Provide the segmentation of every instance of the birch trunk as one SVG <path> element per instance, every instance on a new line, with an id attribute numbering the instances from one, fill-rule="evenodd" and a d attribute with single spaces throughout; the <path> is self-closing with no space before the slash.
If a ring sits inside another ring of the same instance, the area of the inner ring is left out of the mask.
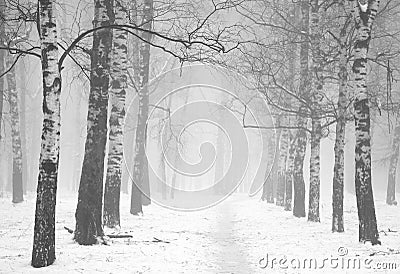
<path id="1" fill-rule="evenodd" d="M 367 5 L 367 9 L 364 12 L 364 7 L 361 7 L 359 2 L 352 0 L 354 6 L 353 11 L 356 24 L 356 39 L 354 43 L 354 56 L 353 71 L 355 75 L 355 93 L 354 110 L 356 143 L 355 152 L 355 183 L 359 221 L 359 241 L 364 242 L 369 241 L 373 244 L 380 244 L 376 218 L 373 194 L 371 178 L 371 146 L 370 123 L 370 113 L 369 100 L 367 90 L 367 55 L 371 38 L 371 30 L 372 24 L 376 16 L 379 4 L 379 1 L 370 0 Z"/>
<path id="2" fill-rule="evenodd" d="M 139 55 L 139 80 L 141 88 L 144 89 L 145 97 L 147 97 L 143 102 L 147 100 L 147 104 L 143 104 L 146 109 L 143 113 L 144 115 L 147 111 L 147 114 L 142 117 L 146 117 L 146 124 L 148 119 L 148 96 L 149 98 L 148 91 L 149 74 L 150 66 L 150 46 L 149 42 L 151 41 L 152 37 L 150 33 L 143 33 L 143 36 L 142 36 L 147 43 L 141 42 L 139 45 L 140 50 Z M 148 161 L 146 153 L 144 156 L 143 168 L 143 178 L 142 185 L 143 189 L 142 200 L 142 204 L 146 206 L 151 204 L 149 175 L 148 168 Z M 153 12 L 153 0 L 145 0 L 144 3 L 144 16 L 142 24 L 146 30 L 152 30 Z M 146 125 L 146 133 L 144 137 L 144 142 L 147 143 L 147 123 Z"/>
<path id="3" fill-rule="evenodd" d="M 222 135 L 224 133 L 218 127 L 217 132 L 217 155 L 215 167 L 214 180 L 214 193 L 218 195 L 221 195 L 225 193 L 224 189 L 224 185 L 222 184 L 223 180 L 224 172 L 225 152 L 225 148 Z"/>
<path id="4" fill-rule="evenodd" d="M 10 72 L 6 75 L 9 94 L 11 123 L 12 151 L 12 160 L 13 164 L 12 173 L 12 190 L 13 196 L 12 203 L 20 203 L 24 200 L 23 197 L 22 165 L 22 159 L 21 140 L 20 129 L 19 106 L 18 93 L 16 83 L 15 67 L 13 67 Z M 8 68 L 12 67 L 15 60 L 11 54 L 9 54 L 6 59 L 7 59 L 6 63 Z"/>
<path id="5" fill-rule="evenodd" d="M 1 125 L 2 127 L 3 110 L 4 90 L 4 77 L 0 77 L 0 142 L 2 138 L 1 134 L 2 130 Z M 0 51 L 0 73 L 3 73 L 5 70 L 5 52 L 7 51 L 1 50 Z M 1 24 L 0 25 L 0 42 L 2 46 L 6 41 L 5 40 L 5 24 L 3 23 Z M 5 0 L 0 0 L 0 18 L 4 18 L 6 21 L 5 10 L 6 5 Z"/>
<path id="6" fill-rule="evenodd" d="M 33 267 L 44 267 L 52 264 L 55 259 L 55 219 L 56 197 L 60 141 L 60 107 L 61 77 L 58 67 L 58 51 L 56 21 L 56 1 L 48 0 L 39 0 L 40 39 L 41 43 L 41 59 L 43 79 L 43 110 L 44 118 L 43 122 L 41 148 L 39 167 L 34 232 L 32 259 L 31 263 Z"/>
<path id="7" fill-rule="evenodd" d="M 140 44 L 140 54 L 139 61 L 140 65 L 139 80 L 139 105 L 138 122 L 136 132 L 135 154 L 133 172 L 133 177 L 130 214 L 136 215 L 142 212 L 142 204 L 145 205 L 150 203 L 150 193 L 149 180 L 146 151 L 145 152 L 146 140 L 147 123 L 149 108 L 149 98 L 148 89 L 150 53 L 150 46 L 151 34 L 147 32 L 141 34 L 143 40 Z M 144 15 L 142 23 L 144 29 L 148 30 L 152 30 L 153 10 L 153 0 L 144 0 Z"/>
<path id="8" fill-rule="evenodd" d="M 173 174 L 171 180 L 171 187 L 170 198 L 173 199 L 175 198 L 176 187 L 177 179 L 177 172 L 178 171 L 172 170 Z M 178 163 L 178 156 L 176 156 L 174 162 L 174 167 L 177 167 Z"/>
<path id="9" fill-rule="evenodd" d="M 388 177 L 387 194 L 386 199 L 386 203 L 389 205 L 397 205 L 396 196 L 395 198 L 396 190 L 396 175 L 399 156 L 400 138 L 400 117 L 397 117 L 396 126 L 395 128 L 393 141 L 391 150 L 392 154 L 390 158 Z"/>
<path id="10" fill-rule="evenodd" d="M 132 179 L 131 177 L 133 164 L 134 154 L 135 133 L 136 121 L 136 115 L 131 111 L 126 114 L 126 123 L 124 135 L 124 157 L 126 162 L 123 166 L 122 181 L 122 192 L 128 194 L 129 183 Z M 133 99 L 138 91 L 137 86 L 139 83 L 139 39 L 135 36 L 131 34 L 128 34 L 129 39 L 128 48 L 128 54 L 133 71 L 133 79 L 134 89 L 128 89 L 127 98 L 127 103 L 131 103 Z M 130 23 L 133 24 L 138 25 L 138 12 L 137 1 L 130 1 Z M 138 34 L 138 31 L 132 30 L 136 34 Z"/>
<path id="11" fill-rule="evenodd" d="M 171 122 L 170 115 L 173 95 L 170 95 L 165 105 L 166 110 L 164 119 L 161 120 L 161 125 L 160 137 L 158 141 L 158 145 L 160 150 L 160 159 L 159 172 L 161 179 L 159 182 L 158 187 L 160 190 L 162 195 L 162 199 L 166 201 L 168 194 L 168 189 L 171 198 L 174 198 L 174 188 L 169 186 L 167 182 L 166 169 L 166 155 L 168 154 L 168 150 L 174 149 L 170 147 L 171 137 L 172 132 L 170 132 L 171 126 Z"/>
<path id="12" fill-rule="evenodd" d="M 286 170 L 286 165 L 288 150 L 288 130 L 284 129 L 283 129 L 280 137 L 279 146 L 279 158 L 278 163 L 277 182 L 277 186 L 276 205 L 280 206 L 284 206 L 285 204 L 285 200 Z"/>
<path id="13" fill-rule="evenodd" d="M 75 145 L 73 157 L 74 157 L 73 171 L 72 178 L 72 189 L 75 193 L 78 189 L 78 188 L 80 180 L 82 164 L 82 151 L 81 146 L 82 130 L 83 128 L 81 122 L 81 102 L 82 98 L 80 95 L 78 98 L 77 96 L 75 119 L 75 139 L 74 143 Z"/>
<path id="14" fill-rule="evenodd" d="M 299 128 L 296 134 L 296 148 L 295 152 L 293 173 L 294 189 L 294 200 L 293 213 L 295 217 L 305 217 L 305 186 L 303 170 L 305 154 L 306 153 L 307 137 L 306 131 L 303 129 L 307 127 L 307 120 L 299 114 L 297 118 L 297 124 Z M 301 3 L 301 28 L 303 35 L 303 41 L 300 48 L 300 68 L 301 72 L 300 95 L 304 95 L 309 93 L 309 75 L 308 71 L 309 55 L 309 45 L 308 41 L 309 27 L 309 2 L 303 0 Z M 300 111 L 304 108 L 300 107 Z"/>
<path id="15" fill-rule="evenodd" d="M 293 176 L 294 162 L 295 144 L 293 136 L 290 131 L 288 135 L 289 150 L 288 148 L 287 165 L 286 173 L 285 188 L 285 211 L 291 211 L 292 209 L 293 184 Z"/>
<path id="16" fill-rule="evenodd" d="M 294 141 L 295 141 L 292 131 L 288 129 L 288 148 L 286 164 L 285 185 L 285 200 L 284 211 L 292 211 L 293 187 L 293 177 L 294 165 L 295 145 Z M 289 58 L 288 63 L 288 71 L 290 79 L 289 78 L 290 84 L 290 90 L 295 91 L 295 86 L 294 84 L 296 75 L 295 71 L 296 67 L 296 57 L 297 45 L 293 42 L 289 47 L 287 54 Z M 296 22 L 296 7 L 294 4 L 290 13 L 290 22 L 295 25 Z M 290 116 L 286 117 L 287 125 L 292 126 L 293 122 Z M 288 106 L 292 105 L 292 100 L 289 96 L 286 101 Z"/>
<path id="17" fill-rule="evenodd" d="M 312 111 L 311 117 L 312 121 L 311 144 L 310 169 L 310 179 L 309 204 L 308 221 L 316 222 L 320 222 L 319 206 L 320 202 L 320 154 L 321 130 L 321 122 L 319 117 L 321 113 L 319 104 L 322 102 L 323 82 L 322 63 L 320 49 L 320 23 L 319 6 L 320 4 L 318 0 L 311 0 L 311 21 L 310 32 L 312 55 L 312 84 L 311 89 Z"/>
<path id="18" fill-rule="evenodd" d="M 179 151 L 179 146 L 182 145 L 178 141 L 174 141 L 173 144 L 173 145 L 175 148 L 175 154 L 173 166 L 174 167 L 176 168 L 172 169 L 171 169 L 173 173 L 171 180 L 171 190 L 170 195 L 171 199 L 174 199 L 175 197 L 175 193 L 178 187 L 178 192 L 179 190 L 179 184 L 177 187 L 177 178 L 178 172 L 174 169 L 179 169 L 178 165 L 179 161 L 179 156 L 180 158 Z M 189 94 L 187 94 L 185 95 L 184 104 L 182 105 L 187 105 L 187 104 L 189 100 Z M 185 107 L 182 114 L 182 117 L 184 117 L 187 110 Z M 172 102 L 172 95 L 170 98 L 170 105 Z M 171 121 L 169 121 L 170 125 L 171 127 Z M 168 108 L 171 109 L 171 107 Z"/>
<path id="19" fill-rule="evenodd" d="M 160 160 L 159 169 L 161 180 L 161 185 L 162 199 L 165 200 L 167 199 L 167 185 L 166 180 L 167 180 L 166 176 L 166 172 L 165 168 L 166 168 L 165 162 L 165 158 L 162 146 L 160 145 Z M 172 191 L 171 193 L 173 193 Z M 173 197 L 173 194 L 172 195 Z"/>
<path id="20" fill-rule="evenodd" d="M 22 173 L 23 191 L 24 196 L 27 194 L 28 182 L 29 175 L 28 172 L 28 162 L 27 153 L 28 155 L 27 146 L 27 137 L 26 133 L 27 129 L 26 116 L 26 98 L 27 94 L 26 83 L 26 73 L 25 64 L 24 60 L 20 60 L 19 72 L 21 84 L 20 83 L 21 90 L 20 95 L 21 99 L 20 116 L 20 124 L 21 140 L 22 162 Z"/>
<path id="21" fill-rule="evenodd" d="M 103 180 L 105 151 L 107 138 L 107 117 L 109 80 L 110 63 L 110 59 L 112 44 L 112 30 L 106 28 L 93 33 L 93 44 L 91 60 L 91 81 L 87 122 L 87 134 L 85 146 L 85 152 L 79 188 L 78 201 L 77 207 L 75 215 L 76 221 L 76 226 L 74 238 L 79 244 L 86 245 L 96 244 L 98 237 L 103 237 L 102 217 Z M 104 0 L 95 0 L 95 10 L 93 24 L 93 28 L 109 25 L 113 23 L 113 8 L 112 1 Z"/>
<path id="22" fill-rule="evenodd" d="M 339 56 L 339 89 L 337 117 L 336 132 L 334 152 L 335 156 L 333 186 L 332 204 L 333 208 L 332 219 L 332 232 L 344 232 L 343 210 L 344 188 L 344 155 L 345 137 L 347 105 L 347 83 L 348 79 L 347 62 L 348 55 L 346 42 L 347 36 L 346 26 L 343 26 L 340 36 L 340 43 L 341 41 Z"/>
<path id="23" fill-rule="evenodd" d="M 306 217 L 305 210 L 305 185 L 303 171 L 303 167 L 306 149 L 307 141 L 307 136 L 305 130 L 298 130 L 297 135 L 295 141 L 295 153 L 293 167 L 294 196 L 293 207 L 293 213 L 295 217 Z M 304 118 L 298 118 L 298 126 L 306 126 Z"/>
<path id="24" fill-rule="evenodd" d="M 267 143 L 267 161 L 266 165 L 267 167 L 265 175 L 265 178 L 263 186 L 262 200 L 264 201 L 266 200 L 268 204 L 269 203 L 274 203 L 274 194 L 273 173 L 273 163 L 275 155 L 275 151 L 276 147 L 274 145 L 273 138 L 275 134 L 268 138 Z"/>
<path id="25" fill-rule="evenodd" d="M 120 228 L 120 213 L 119 209 L 120 205 L 121 179 L 123 160 L 123 134 L 125 114 L 125 104 L 127 85 L 127 80 L 126 71 L 128 66 L 127 37 L 127 32 L 116 28 L 113 32 L 112 62 L 111 73 L 110 105 L 111 107 L 109 122 L 110 131 L 109 136 L 109 145 L 107 171 L 104 193 L 104 202 L 103 221 L 104 225 L 110 228 Z M 115 24 L 125 25 L 128 22 L 124 6 L 124 2 L 116 1 L 114 6 L 115 20 Z"/>
<path id="26" fill-rule="evenodd" d="M 223 135 L 225 133 L 219 128 L 217 128 L 216 158 L 214 176 L 214 194 L 219 195 L 226 193 L 225 188 L 223 177 L 224 177 L 225 157 L 225 147 Z M 218 113 L 218 118 L 217 122 L 222 125 L 224 119 L 223 110 L 220 110 L 220 113 Z M 176 162 L 177 162 L 179 155 L 178 157 L 178 153 L 176 156 Z"/>

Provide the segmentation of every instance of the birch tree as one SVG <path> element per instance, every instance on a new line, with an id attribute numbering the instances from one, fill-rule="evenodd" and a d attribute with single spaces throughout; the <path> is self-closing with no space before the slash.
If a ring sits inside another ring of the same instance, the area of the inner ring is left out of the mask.
<path id="1" fill-rule="evenodd" d="M 278 130 L 281 132 L 279 142 L 279 150 L 278 167 L 277 182 L 277 186 L 276 205 L 280 206 L 284 206 L 285 204 L 285 195 L 286 177 L 285 179 L 286 173 L 286 168 L 288 149 L 288 137 L 289 137 L 287 129 L 281 129 L 283 130 Z"/>
<path id="2" fill-rule="evenodd" d="M 142 205 L 143 203 L 142 190 L 147 198 L 145 199 L 149 199 L 149 183 L 147 163 L 147 158 L 145 149 L 147 137 L 147 123 L 149 108 L 149 98 L 148 89 L 150 58 L 150 41 L 152 36 L 150 32 L 143 32 L 142 36 L 142 40 L 140 44 L 140 56 L 139 61 L 140 65 L 139 78 L 139 105 L 138 122 L 136 130 L 135 156 L 134 160 L 133 177 L 131 200 L 131 208 L 130 210 L 131 214 L 136 215 L 142 212 Z M 142 25 L 145 30 L 152 30 L 153 10 L 153 0 L 145 0 L 144 4 Z"/>
<path id="3" fill-rule="evenodd" d="M 356 37 L 354 43 L 354 53 L 353 72 L 355 76 L 355 91 L 354 112 L 356 141 L 355 154 L 355 183 L 359 222 L 359 241 L 362 242 L 370 241 L 373 245 L 380 244 L 376 218 L 371 176 L 371 158 L 370 111 L 369 100 L 367 90 L 367 58 L 371 36 L 372 26 L 377 14 L 380 0 L 370 0 L 361 2 L 353 0 L 349 0 L 353 5 L 353 13 L 355 24 Z"/>
<path id="4" fill-rule="evenodd" d="M 304 129 L 307 125 L 307 119 L 303 117 L 300 113 L 297 118 L 297 124 L 298 128 L 295 139 L 296 147 L 294 161 L 293 179 L 294 183 L 294 198 L 293 213 L 295 217 L 305 217 L 305 186 L 303 168 L 307 142 L 307 134 Z M 303 95 L 309 93 L 309 44 L 308 40 L 309 32 L 309 2 L 304 0 L 300 2 L 301 16 L 301 22 L 302 42 L 300 48 L 300 67 L 301 81 L 299 89 L 299 95 Z M 302 110 L 303 106 L 299 109 Z"/>
<path id="5" fill-rule="evenodd" d="M 400 117 L 397 117 L 396 122 L 396 126 L 394 132 L 394 137 L 392 143 L 391 150 L 391 154 L 389 166 L 388 177 L 387 189 L 386 202 L 389 205 L 397 205 L 396 196 L 395 197 L 396 191 L 396 175 L 399 156 L 400 140 Z"/>
<path id="6" fill-rule="evenodd" d="M 217 131 L 217 145 L 216 143 L 217 149 L 216 147 L 217 152 L 215 165 L 214 182 L 214 190 L 215 194 L 220 195 L 225 193 L 223 182 L 224 173 L 225 157 L 225 145 L 223 141 L 223 131 L 218 128 Z M 218 122 L 222 123 L 220 117 Z"/>
<path id="7" fill-rule="evenodd" d="M 78 201 L 77 207 L 75 215 L 76 221 L 76 226 L 74 238 L 79 244 L 86 245 L 91 245 L 96 243 L 98 239 L 103 237 L 102 218 L 103 180 L 105 151 L 107 138 L 107 117 L 110 64 L 112 44 L 112 29 L 106 27 L 94 31 L 91 59 L 90 92 L 89 97 L 89 103 L 87 119 L 87 134 L 85 146 L 85 152 L 79 188 Z M 94 13 L 93 28 L 97 28 L 107 26 L 113 24 L 113 5 L 111 0 L 95 0 L 94 5 L 95 8 Z"/>
<path id="8" fill-rule="evenodd" d="M 293 178 L 294 160 L 295 146 L 294 137 L 293 135 L 289 130 L 288 135 L 288 146 L 289 146 L 288 150 L 287 163 L 285 181 L 285 211 L 291 211 L 292 209 L 293 184 Z"/>
<path id="9" fill-rule="evenodd" d="M 319 15 L 320 4 L 318 0 L 311 0 L 311 15 L 310 34 L 312 58 L 311 95 L 311 106 L 312 110 L 311 117 L 312 126 L 311 137 L 310 175 L 309 206 L 308 221 L 320 222 L 319 210 L 320 190 L 320 153 L 321 131 L 321 121 L 319 117 L 321 112 L 319 106 L 322 101 L 323 84 L 322 63 L 320 49 L 321 44 L 320 41 L 321 34 L 320 33 L 321 26 L 320 25 L 320 13 Z"/>
<path id="10" fill-rule="evenodd" d="M 56 202 L 57 180 L 59 159 L 60 137 L 60 108 L 61 76 L 58 67 L 58 50 L 57 37 L 56 10 L 56 1 L 52 0 L 39 0 L 39 22 L 41 53 L 42 74 L 43 80 L 43 120 L 41 148 L 39 168 L 34 231 L 32 262 L 32 267 L 44 267 L 52 264 L 55 259 L 55 212 Z"/>
<path id="11" fill-rule="evenodd" d="M 295 137 L 293 134 L 292 130 L 287 130 L 288 147 L 286 164 L 285 185 L 285 203 L 284 207 L 285 211 L 292 211 L 293 187 L 293 178 L 294 164 L 295 142 Z M 294 90 L 295 84 L 295 78 L 296 56 L 297 46 L 295 43 L 291 43 L 288 50 L 287 55 L 289 59 L 288 62 L 289 86 L 290 90 Z M 293 6 L 290 11 L 289 19 L 292 24 L 295 24 L 296 20 L 296 6 Z M 293 124 L 293 120 L 290 116 L 286 118 L 288 127 Z M 292 99 L 291 96 L 287 96 L 286 102 L 289 107 L 292 103 Z"/>
<path id="12" fill-rule="evenodd" d="M 21 82 L 20 97 L 20 127 L 21 148 L 22 154 L 22 174 L 23 190 L 23 194 L 26 195 L 28 186 L 28 176 L 29 178 L 28 169 L 29 164 L 27 156 L 28 152 L 27 143 L 27 137 L 26 130 L 27 132 L 26 113 L 26 99 L 27 95 L 26 80 L 25 58 L 19 62 L 20 63 L 18 71 L 19 77 L 19 81 Z"/>
<path id="13" fill-rule="evenodd" d="M 17 89 L 15 68 L 13 64 L 14 64 L 15 60 L 11 54 L 9 54 L 6 59 L 7 59 L 6 63 L 7 67 L 12 69 L 6 75 L 9 95 L 10 109 L 11 119 L 11 123 L 12 151 L 12 161 L 13 165 L 12 178 L 12 190 L 13 196 L 12 203 L 20 203 L 24 200 L 23 197 L 22 165 L 22 157 L 21 140 L 20 127 L 18 91 Z"/>
<path id="14" fill-rule="evenodd" d="M 267 168 L 265 174 L 264 180 L 262 197 L 261 197 L 263 201 L 267 200 L 267 203 L 274 203 L 274 195 L 273 172 L 276 148 L 274 143 L 274 139 L 277 134 L 277 131 L 274 131 L 274 133 L 270 135 L 267 141 L 267 159 L 266 164 Z"/>
<path id="15" fill-rule="evenodd" d="M 123 165 L 122 180 L 122 184 L 121 186 L 124 193 L 128 194 L 128 186 L 131 179 L 132 167 L 133 169 L 135 131 L 136 125 L 136 114 L 132 112 L 127 112 L 125 120 L 126 122 L 124 136 L 124 154 L 125 164 Z M 132 84 L 133 88 L 128 90 L 126 102 L 131 102 L 138 92 L 137 87 L 139 80 L 139 47 L 140 41 L 138 37 L 138 31 L 132 30 L 135 35 L 131 34 L 128 35 L 129 42 L 128 43 L 128 59 L 130 62 L 132 69 L 133 73 L 132 80 Z M 130 23 L 138 26 L 138 12 L 137 1 L 135 0 L 130 2 L 129 8 L 130 10 Z"/>
<path id="16" fill-rule="evenodd" d="M 339 40 L 339 72 L 338 76 L 339 78 L 338 103 L 335 144 L 334 149 L 335 158 L 334 167 L 333 187 L 332 204 L 333 208 L 332 215 L 332 232 L 343 232 L 344 230 L 343 210 L 344 188 L 344 154 L 345 138 L 347 107 L 348 102 L 347 97 L 348 74 L 347 67 L 348 54 L 347 49 L 347 36 L 348 20 L 347 17 L 340 31 Z M 339 7 L 340 11 L 344 9 L 344 1 L 341 1 Z"/>
<path id="17" fill-rule="evenodd" d="M 3 18 L 2 22 L 0 22 L 0 44 L 4 46 L 5 40 L 5 22 L 4 22 L 6 18 L 5 13 L 5 9 L 6 5 L 5 0 L 0 0 L 0 18 Z M 0 141 L 1 139 L 1 134 L 3 111 L 4 90 L 4 77 L 0 77 Z M 0 50 L 0 73 L 3 73 L 5 70 L 5 52 L 4 50 Z"/>
<path id="18" fill-rule="evenodd" d="M 125 102 L 127 86 L 127 78 L 126 74 L 128 61 L 127 38 L 128 34 L 125 30 L 115 29 L 113 32 L 112 58 L 111 75 L 110 103 L 111 109 L 109 123 L 110 130 L 109 135 L 109 145 L 107 171 L 104 193 L 104 206 L 103 219 L 104 225 L 110 228 L 120 228 L 120 215 L 119 211 L 121 184 L 121 179 L 123 159 L 123 134 L 125 114 Z M 114 6 L 115 22 L 117 24 L 123 25 L 127 23 L 127 18 L 125 10 L 125 6 L 123 1 L 116 1 Z"/>

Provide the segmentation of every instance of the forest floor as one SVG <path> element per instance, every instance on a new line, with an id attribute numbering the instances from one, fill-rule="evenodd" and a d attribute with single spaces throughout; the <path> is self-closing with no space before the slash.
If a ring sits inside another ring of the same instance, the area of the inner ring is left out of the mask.
<path id="1" fill-rule="evenodd" d="M 291 213 L 275 206 L 240 194 L 233 195 L 217 206 L 201 211 L 188 213 L 169 210 L 155 205 L 144 207 L 144 216 L 130 216 L 129 211 L 129 198 L 126 194 L 122 196 L 121 214 L 122 232 L 132 235 L 132 239 L 109 239 L 109 245 L 78 246 L 64 227 L 74 228 L 74 213 L 77 199 L 75 195 L 59 195 L 57 209 L 56 238 L 56 262 L 52 266 L 42 269 L 33 269 L 30 265 L 30 260 L 33 236 L 34 208 L 35 197 L 32 193 L 22 204 L 12 205 L 10 197 L 0 198 L 0 273 L 151 273 L 294 273 L 316 271 L 328 273 L 373 273 L 379 268 L 392 268 L 392 270 L 380 270 L 381 273 L 400 273 L 400 207 L 390 207 L 385 205 L 383 199 L 376 200 L 378 222 L 382 245 L 374 246 L 358 243 L 358 224 L 355 198 L 347 199 L 345 205 L 345 233 L 331 233 L 331 206 L 328 198 L 321 206 L 321 223 L 310 223 L 305 219 L 294 218 Z M 346 268 L 349 261 L 351 268 Z M 352 263 L 356 263 L 355 271 Z"/>

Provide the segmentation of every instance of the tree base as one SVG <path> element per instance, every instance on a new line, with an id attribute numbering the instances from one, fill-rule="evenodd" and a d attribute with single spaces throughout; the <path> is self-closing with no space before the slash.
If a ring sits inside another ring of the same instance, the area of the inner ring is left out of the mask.
<path id="1" fill-rule="evenodd" d="M 267 198 L 266 199 L 267 203 L 274 204 L 275 203 L 274 198 L 269 197 Z"/>
<path id="2" fill-rule="evenodd" d="M 317 216 L 309 216 L 308 219 L 309 222 L 314 222 L 319 223 L 320 222 L 320 218 Z"/>
<path id="3" fill-rule="evenodd" d="M 41 268 L 46 267 L 52 265 L 55 261 L 55 256 L 51 256 L 45 260 L 36 258 L 32 259 L 31 266 L 35 268 Z"/>
<path id="4" fill-rule="evenodd" d="M 397 206 L 398 205 L 397 201 L 393 200 L 395 201 L 387 201 L 387 205 L 393 206 Z"/>
<path id="5" fill-rule="evenodd" d="M 23 198 L 15 199 L 15 197 L 12 201 L 12 203 L 16 204 L 21 203 L 25 200 Z"/>
<path id="6" fill-rule="evenodd" d="M 365 240 L 359 241 L 364 244 L 365 244 L 369 242 L 373 245 L 371 246 L 380 245 L 382 244 L 380 240 L 376 239 L 374 240 Z"/>

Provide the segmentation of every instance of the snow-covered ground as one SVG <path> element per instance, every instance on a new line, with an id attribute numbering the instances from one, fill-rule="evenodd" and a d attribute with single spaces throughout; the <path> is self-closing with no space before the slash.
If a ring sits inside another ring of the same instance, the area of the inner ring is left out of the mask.
<path id="1" fill-rule="evenodd" d="M 24 203 L 12 206 L 10 197 L 0 199 L 0 273 L 92 273 L 96 272 L 107 273 L 288 273 L 310 272 L 310 264 L 315 272 L 314 261 L 319 269 L 324 262 L 325 268 L 316 271 L 331 273 L 374 273 L 373 268 L 386 266 L 377 263 L 397 263 L 397 270 L 385 270 L 380 273 L 400 273 L 400 207 L 390 207 L 385 205 L 383 199 L 377 199 L 376 203 L 379 228 L 383 246 L 374 247 L 358 243 L 358 223 L 354 197 L 348 197 L 345 204 L 345 234 L 331 234 L 331 209 L 329 198 L 321 206 L 321 223 L 309 223 L 305 218 L 297 219 L 280 208 L 240 194 L 235 194 L 217 206 L 198 212 L 177 212 L 154 205 L 144 208 L 144 216 L 134 217 L 129 214 L 129 196 L 122 195 L 122 231 L 134 236 L 130 239 L 111 239 L 109 245 L 85 246 L 78 246 L 63 226 L 74 228 L 75 195 L 61 195 L 58 199 L 56 233 L 57 259 L 54 265 L 41 269 L 35 269 L 30 266 L 30 260 L 33 235 L 34 207 L 34 195 L 29 196 Z M 349 270 L 340 266 L 344 259 L 361 263 L 361 270 Z M 303 266 L 306 259 L 305 270 L 296 268 L 299 262 Z M 154 242 L 155 237 L 163 242 Z"/>

